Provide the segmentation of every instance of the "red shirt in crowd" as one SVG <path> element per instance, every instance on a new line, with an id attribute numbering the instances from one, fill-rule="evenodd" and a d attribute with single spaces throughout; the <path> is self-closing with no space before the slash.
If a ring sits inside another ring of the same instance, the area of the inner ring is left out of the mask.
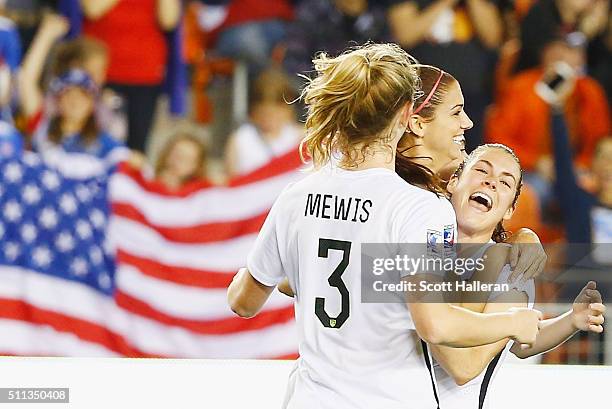
<path id="1" fill-rule="evenodd" d="M 293 9 L 288 0 L 233 0 L 228 7 L 227 16 L 220 28 L 222 29 L 241 24 L 257 21 L 261 21 L 277 19 L 282 20 L 293 20 Z"/>
<path id="2" fill-rule="evenodd" d="M 106 44 L 109 49 L 110 61 L 107 80 L 111 83 L 138 85 L 155 85 L 161 83 L 165 75 L 167 48 L 164 33 L 158 24 L 156 0 L 120 0 L 107 14 L 96 20 L 85 19 L 83 26 L 84 34 L 100 40 Z"/>

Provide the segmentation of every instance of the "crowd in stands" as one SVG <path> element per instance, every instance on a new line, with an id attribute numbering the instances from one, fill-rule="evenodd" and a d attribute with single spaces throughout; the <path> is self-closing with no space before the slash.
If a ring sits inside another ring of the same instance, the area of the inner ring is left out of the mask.
<path id="1" fill-rule="evenodd" d="M 108 0 L 12 1 L 0 1 L 0 114 L 3 149 L 32 149 L 58 161 L 57 150 L 95 156 L 110 165 L 124 155 L 109 155 L 125 145 L 135 152 L 146 152 L 159 96 L 176 77 L 176 56 L 193 66 L 191 78 L 196 79 L 203 66 L 196 61 L 224 58 L 247 65 L 250 85 L 248 120 L 220 139 L 227 141 L 224 160 L 227 176 L 242 175 L 281 154 L 300 140 L 302 132 L 297 121 L 300 106 L 285 104 L 296 99 L 302 80 L 297 74 L 309 75 L 312 57 L 318 52 L 338 53 L 350 45 L 371 41 L 394 41 L 408 50 L 420 62 L 437 66 L 453 74 L 459 80 L 467 102 L 466 111 L 475 124 L 466 137 L 468 151 L 485 141 L 505 143 L 516 150 L 542 213 L 549 216 L 551 208 L 562 208 L 555 176 L 553 113 L 562 110 L 580 185 L 593 193 L 598 183 L 591 166 L 596 146 L 610 134 L 610 119 L 612 26 L 609 0 L 434 0 L 293 0 Z M 570 68 L 563 105 L 553 107 L 537 90 L 556 75 L 560 63 Z M 187 91 L 197 81 L 183 81 L 177 85 Z"/>
<path id="2" fill-rule="evenodd" d="M 210 78 L 231 72 L 237 63 L 245 65 L 248 73 L 248 117 L 244 123 L 232 124 L 234 131 L 220 139 L 227 141 L 221 158 L 227 177 L 244 175 L 297 146 L 304 132 L 299 122 L 302 109 L 296 101 L 303 79 L 312 69 L 312 59 L 316 52 L 338 53 L 349 46 L 367 41 L 399 43 L 421 63 L 438 66 L 458 79 L 467 103 L 465 109 L 475 125 L 466 135 L 467 151 L 485 142 L 501 142 L 513 148 L 523 164 L 527 186 L 511 225 L 533 227 L 545 241 L 595 242 L 604 243 L 612 241 L 612 135 L 610 111 L 612 96 L 612 20 L 609 0 L 157 0 L 0 0 L 0 153 L 8 154 L 25 149 L 37 151 L 50 162 L 65 167 L 67 159 L 109 168 L 127 157 L 134 166 L 143 166 L 160 95 L 165 92 L 174 97 L 193 96 L 192 106 L 204 101 Z M 206 179 L 209 150 L 198 137 L 180 133 L 159 152 L 153 176 L 172 190 L 196 179 Z M 192 120 L 205 127 L 212 119 L 197 106 L 189 109 Z M 172 111 L 181 111 L 179 103 Z"/>

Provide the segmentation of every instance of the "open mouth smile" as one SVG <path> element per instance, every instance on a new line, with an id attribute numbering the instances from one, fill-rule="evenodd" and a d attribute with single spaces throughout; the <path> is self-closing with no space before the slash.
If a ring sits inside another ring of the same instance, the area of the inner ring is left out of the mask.
<path id="1" fill-rule="evenodd" d="M 471 206 L 483 212 L 487 212 L 490 211 L 493 205 L 493 200 L 490 196 L 483 192 L 474 192 L 469 198 L 469 202 Z"/>

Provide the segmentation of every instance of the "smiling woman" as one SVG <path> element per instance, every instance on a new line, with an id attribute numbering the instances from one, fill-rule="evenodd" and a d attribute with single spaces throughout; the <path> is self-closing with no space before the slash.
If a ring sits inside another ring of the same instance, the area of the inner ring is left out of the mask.
<path id="1" fill-rule="evenodd" d="M 447 189 L 451 195 L 451 202 L 456 213 L 460 234 L 467 238 L 473 239 L 478 243 L 486 243 L 492 238 L 490 232 L 494 227 L 493 240 L 502 242 L 505 236 L 502 222 L 510 219 L 515 209 L 522 185 L 522 173 L 519 160 L 510 148 L 500 144 L 488 144 L 479 147 L 473 151 L 465 162 L 460 165 L 449 182 Z"/>
<path id="2" fill-rule="evenodd" d="M 464 132 L 472 128 L 473 123 L 464 110 L 464 98 L 459 84 L 453 76 L 435 67 L 425 65 L 419 67 L 422 88 L 426 93 L 420 96 L 415 102 L 415 108 L 409 124 L 409 129 L 398 144 L 398 151 L 401 155 L 398 161 L 398 173 L 402 176 L 403 167 L 412 164 L 417 164 L 425 167 L 447 181 L 463 159 L 463 153 L 465 137 Z M 410 161 L 402 160 L 404 157 Z"/>
<path id="3" fill-rule="evenodd" d="M 479 248 L 471 257 L 484 259 L 484 268 L 468 270 L 455 284 L 456 290 L 461 293 L 459 305 L 476 312 L 497 313 L 516 307 L 532 307 L 535 297 L 535 281 L 524 276 L 521 281 L 510 278 L 512 270 L 509 264 L 509 247 L 503 243 L 494 244 L 505 240 L 502 222 L 512 217 L 522 186 L 522 170 L 518 159 L 511 149 L 501 144 L 488 144 L 476 148 L 459 167 L 446 186 L 457 217 L 458 243 L 475 245 Z M 589 282 L 578 295 L 571 310 L 557 317 L 542 321 L 535 345 L 529 348 L 505 340 L 477 348 L 448 348 L 437 345 L 430 345 L 435 360 L 434 369 L 439 388 L 440 406 L 449 409 L 476 408 L 487 408 L 491 399 L 487 391 L 509 351 L 520 358 L 530 357 L 558 346 L 578 330 L 601 332 L 605 307 L 601 302 L 601 294 L 597 291 L 595 282 Z M 484 292 L 475 297 L 476 292 Z"/>

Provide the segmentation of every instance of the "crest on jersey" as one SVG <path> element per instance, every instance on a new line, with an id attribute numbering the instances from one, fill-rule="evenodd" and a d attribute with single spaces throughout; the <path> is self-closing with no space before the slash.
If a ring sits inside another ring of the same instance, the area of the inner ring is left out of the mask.
<path id="1" fill-rule="evenodd" d="M 330 319 L 330 321 L 329 322 L 331 327 L 333 328 L 335 327 L 337 322 L 336 319 Z"/>
<path id="2" fill-rule="evenodd" d="M 442 255 L 442 250 L 443 250 L 442 246 L 444 238 L 442 233 L 438 231 L 434 230 L 427 230 L 427 255 L 430 256 L 438 256 L 438 257 Z"/>
<path id="3" fill-rule="evenodd" d="M 443 238 L 444 242 L 444 246 L 445 248 L 449 248 L 453 247 L 455 238 L 455 230 L 454 225 L 446 225 L 444 228 Z"/>

